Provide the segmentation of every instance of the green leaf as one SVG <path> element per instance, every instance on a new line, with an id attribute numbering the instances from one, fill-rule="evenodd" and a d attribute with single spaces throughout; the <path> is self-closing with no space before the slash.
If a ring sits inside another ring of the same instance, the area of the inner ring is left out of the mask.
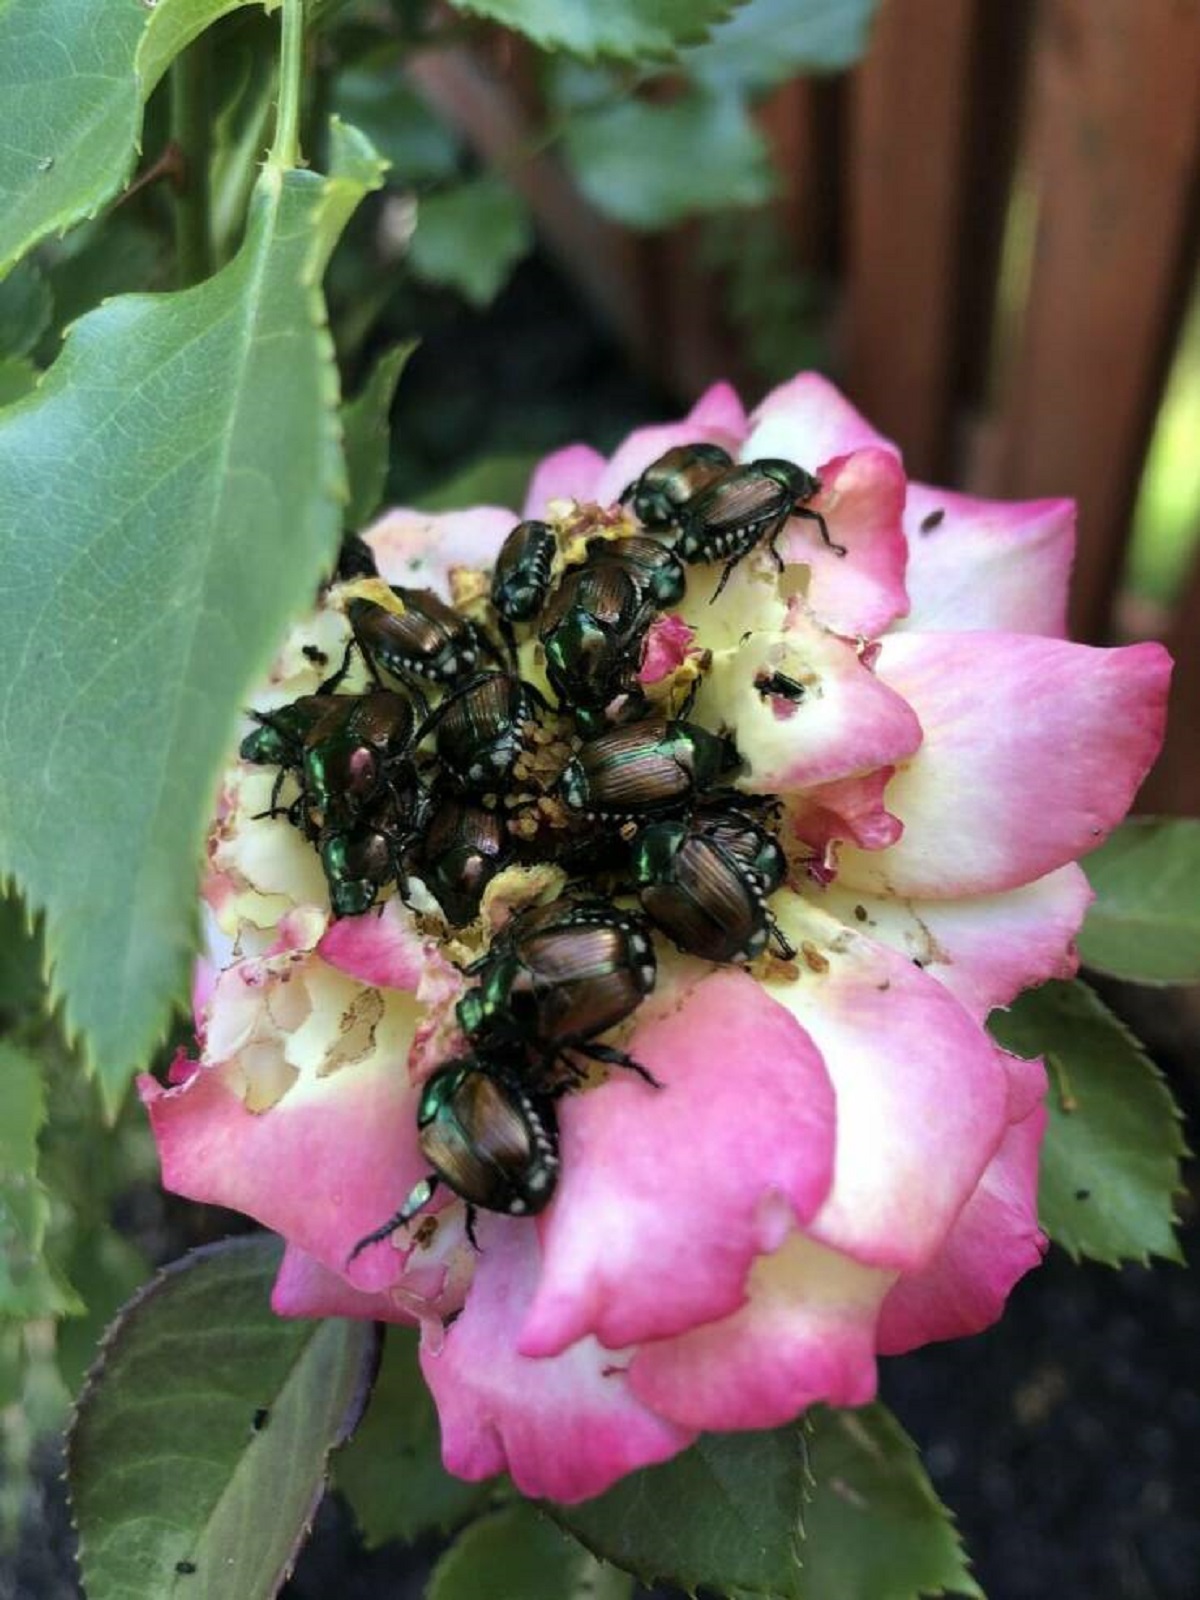
<path id="1" fill-rule="evenodd" d="M 1185 1152 L 1178 1109 L 1158 1071 L 1125 1027 L 1084 984 L 1055 982 L 1021 996 L 1008 1013 L 994 1013 L 988 1025 L 1002 1046 L 1024 1057 L 1044 1056 L 1050 1074 L 1049 1123 L 1042 1153 L 1039 1192 L 1039 1221 L 1049 1236 L 1075 1258 L 1086 1257 L 1112 1265 L 1156 1255 L 1175 1261 L 1182 1259 L 1174 1234 L 1172 1198 L 1180 1186 L 1179 1159 Z"/>
<path id="2" fill-rule="evenodd" d="M 603 1566 L 534 1507 L 520 1503 L 474 1523 L 457 1540 L 436 1564 L 427 1593 L 429 1600 L 559 1600 L 618 1600 L 632 1591 L 628 1575 Z"/>
<path id="3" fill-rule="evenodd" d="M 30 927 L 28 915 L 20 897 L 15 894 L 0 897 L 0 1018 L 16 1016 L 27 1010 L 40 1009 L 43 997 L 42 970 L 42 943 L 40 931 Z"/>
<path id="4" fill-rule="evenodd" d="M 833 1411 L 822 1407 L 811 1414 L 809 1448 L 813 1490 L 804 1515 L 805 1537 L 801 1552 L 803 1594 L 811 1600 L 916 1600 L 920 1596 L 954 1594 L 982 1599 L 981 1591 L 971 1576 L 959 1536 L 922 1467 L 916 1447 L 886 1408 L 876 1403 L 860 1410 Z"/>
<path id="5" fill-rule="evenodd" d="M 139 138 L 142 106 L 175 53 L 215 19 L 255 0 L 161 0 L 151 9 L 140 0 L 104 0 L 100 17 L 97 3 L 81 5 L 78 0 L 8 0 L 0 9 L 0 101 L 4 103 L 6 135 L 0 146 L 0 275 L 43 236 L 88 217 L 123 187 L 131 169 Z"/>
<path id="6" fill-rule="evenodd" d="M 38 352 L 47 364 L 57 355 L 63 329 L 101 301 L 118 293 L 167 287 L 172 258 L 162 236 L 130 214 L 119 212 L 76 228 L 64 239 L 43 247 L 54 300 L 54 322 Z"/>
<path id="7" fill-rule="evenodd" d="M 597 1556 L 636 1576 L 645 1584 L 663 1580 L 691 1592 L 700 1584 L 726 1595 L 736 1593 L 805 1600 L 798 1558 L 805 1490 L 805 1452 L 801 1429 L 790 1427 L 767 1433 L 710 1435 L 668 1463 L 630 1475 L 604 1495 L 573 1507 L 550 1507 L 551 1514 Z M 832 1600 L 832 1592 L 812 1600 Z"/>
<path id="8" fill-rule="evenodd" d="M 363 1405 L 374 1362 L 376 1337 L 371 1324 L 341 1320 L 283 1320 L 269 1310 L 270 1287 L 281 1257 L 278 1240 L 253 1235 L 195 1252 L 163 1271 L 128 1305 L 111 1328 L 78 1405 L 68 1440 L 68 1480 L 80 1541 L 79 1564 L 89 1600 L 255 1600 L 274 1595 L 290 1567 L 324 1489 L 329 1453 L 351 1433 Z"/>
<path id="9" fill-rule="evenodd" d="M 684 53 L 681 65 L 691 75 L 713 87 L 763 91 L 800 74 L 835 73 L 854 65 L 866 51 L 870 26 L 879 0 L 751 0 L 713 31 L 710 41 Z"/>
<path id="10" fill-rule="evenodd" d="M 592 0 L 451 0 L 458 10 L 485 17 L 524 34 L 545 50 L 561 48 L 591 59 L 599 55 L 623 60 L 672 56 L 680 46 L 705 40 L 712 26 L 730 15 L 739 0 L 607 0 L 601 5 Z"/>
<path id="11" fill-rule="evenodd" d="M 351 1445 L 338 1457 L 334 1474 L 335 1486 L 346 1496 L 369 1548 L 396 1539 L 411 1543 L 428 1532 L 449 1533 L 486 1506 L 494 1491 L 490 1484 L 467 1483 L 448 1474 L 442 1466 L 438 1417 L 417 1361 L 417 1335 L 411 1330 L 394 1325 L 388 1329 L 382 1362 L 366 1415 Z"/>
<path id="12" fill-rule="evenodd" d="M 696 92 L 664 106 L 633 99 L 579 114 L 566 124 L 565 148 L 582 190 L 601 211 L 636 228 L 664 228 L 698 211 L 763 204 L 771 195 L 774 181 L 764 141 L 739 98 Z"/>
<path id="13" fill-rule="evenodd" d="M 77 1393 L 106 1328 L 122 1306 L 146 1279 L 151 1265 L 135 1247 L 106 1223 L 93 1221 L 88 1227 L 86 1218 L 78 1218 L 82 1225 L 64 1262 L 67 1278 L 81 1299 L 81 1315 L 61 1323 L 56 1332 L 55 1353 L 60 1376 L 69 1394 Z M 96 1129 L 97 1137 L 102 1137 L 104 1130 Z"/>
<path id="14" fill-rule="evenodd" d="M 0 871 L 15 874 L 32 906 L 45 909 L 47 954 L 69 1032 L 81 1034 L 111 1109 L 120 1101 L 130 1070 L 145 1060 L 185 985 L 193 937 L 196 873 L 215 780 L 246 694 L 333 557 L 345 491 L 337 423 L 337 381 L 318 284 L 324 261 L 356 200 L 379 181 L 379 165 L 359 135 L 337 127 L 333 176 L 265 167 L 244 243 L 228 268 L 185 293 L 116 299 L 77 322 L 34 397 L 0 417 L 0 519 L 8 553 L 0 579 L 0 639 L 7 668 L 0 708 Z"/>
<path id="15" fill-rule="evenodd" d="M 1123 979 L 1146 984 L 1200 983 L 1200 821 L 1194 819 L 1161 819 L 1138 817 L 1125 822 L 1083 864 L 1097 897 L 1088 912 L 1078 943 L 1085 965 Z"/>
<path id="16" fill-rule="evenodd" d="M 349 498 L 345 514 L 346 527 L 355 530 L 363 526 L 380 505 L 387 476 L 390 437 L 389 416 L 399 378 L 416 345 L 415 341 L 394 346 L 379 358 L 361 391 L 341 408 Z"/>
<path id="17" fill-rule="evenodd" d="M 476 308 L 488 305 L 506 281 L 513 267 L 531 249 L 532 237 L 524 204 L 505 183 L 489 175 L 419 200 L 416 226 L 406 262 L 414 276 L 429 284 L 454 288 Z"/>
<path id="18" fill-rule="evenodd" d="M 0 408 L 24 397 L 36 386 L 38 371 L 32 362 L 25 358 L 9 357 L 0 357 Z"/>
<path id="19" fill-rule="evenodd" d="M 882 1405 L 838 1413 L 820 1407 L 800 1424 L 765 1433 L 710 1435 L 668 1464 L 629 1476 L 602 1497 L 574 1507 L 550 1508 L 554 1516 L 596 1554 L 637 1575 L 642 1582 L 667 1581 L 692 1593 L 699 1586 L 741 1600 L 916 1600 L 919 1595 L 961 1594 L 981 1600 L 950 1518 L 931 1487 L 911 1441 Z"/>
<path id="20" fill-rule="evenodd" d="M 40 1063 L 10 1043 L 0 1040 L 0 1317 L 22 1320 L 75 1313 L 83 1309 L 77 1298 L 46 1262 L 42 1254 L 50 1204 L 38 1177 L 38 1135 L 46 1117 Z"/>
<path id="21" fill-rule="evenodd" d="M 29 356 L 49 324 L 53 308 L 53 297 L 44 273 L 32 260 L 22 262 L 0 281 L 0 354 L 6 357 Z"/>
<path id="22" fill-rule="evenodd" d="M 333 83 L 332 102 L 340 116 L 360 127 L 390 164 L 395 178 L 401 185 L 441 182 L 455 176 L 458 166 L 459 144 L 445 125 L 436 118 L 418 94 L 400 76 L 399 52 L 390 48 L 386 53 L 378 52 L 368 62 L 341 72 Z"/>

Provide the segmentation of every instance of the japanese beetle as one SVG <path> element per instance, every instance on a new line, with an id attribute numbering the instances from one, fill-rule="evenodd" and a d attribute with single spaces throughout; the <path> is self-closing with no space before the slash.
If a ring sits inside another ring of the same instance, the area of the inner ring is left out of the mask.
<path id="1" fill-rule="evenodd" d="M 414 731 L 415 716 L 411 702 L 403 695 L 387 690 L 379 690 L 359 696 L 335 696 L 335 705 L 309 732 L 305 741 L 302 769 L 303 804 L 321 812 L 323 827 L 337 827 L 348 823 L 393 779 L 407 776 Z"/>
<path id="2" fill-rule="evenodd" d="M 419 831 L 426 807 L 426 797 L 413 778 L 407 789 L 390 789 L 370 809 L 344 826 L 324 826 L 317 837 L 317 848 L 330 895 L 331 906 L 336 917 L 361 914 L 370 908 L 381 890 L 394 880 L 404 895 L 408 891 L 403 855 Z"/>
<path id="3" fill-rule="evenodd" d="M 760 956 L 773 933 L 787 956 L 795 951 L 783 940 L 765 903 L 766 887 L 758 872 L 721 841 L 724 830 L 718 818 L 715 828 L 705 818 L 688 821 L 666 820 L 650 824 L 636 837 L 630 862 L 642 905 L 655 924 L 686 952 L 717 963 L 746 963 Z M 777 843 L 763 830 L 757 830 L 760 836 L 753 854 L 763 860 L 773 878 L 779 867 L 769 847 L 783 859 Z M 736 827 L 743 838 L 757 827 L 744 817 Z"/>
<path id="4" fill-rule="evenodd" d="M 392 589 L 405 608 L 397 614 L 370 600 L 358 596 L 349 602 L 347 612 L 354 638 L 370 668 L 376 672 L 380 667 L 404 681 L 417 677 L 444 686 L 476 671 L 480 652 L 478 635 L 470 622 L 431 590 Z"/>
<path id="5" fill-rule="evenodd" d="M 503 817 L 493 812 L 448 796 L 436 802 L 423 832 L 413 866 L 438 901 L 451 926 L 462 926 L 476 917 L 484 890 L 508 857 L 510 841 Z"/>
<path id="6" fill-rule="evenodd" d="M 713 600 L 720 595 L 735 567 L 763 541 L 767 543 L 779 571 L 784 565 L 775 542 L 791 516 L 816 521 L 825 545 L 844 557 L 846 548 L 831 541 L 823 515 L 806 504 L 822 489 L 819 478 L 787 460 L 768 458 L 730 468 L 692 498 L 683 509 L 678 520 L 682 531 L 675 550 L 686 563 L 725 561 L 725 566 Z"/>
<path id="7" fill-rule="evenodd" d="M 598 713 L 620 696 L 633 696 L 639 710 L 643 703 L 636 681 L 646 632 L 654 615 L 654 606 L 644 600 L 636 581 L 618 563 L 606 562 L 574 568 L 567 574 L 545 610 L 539 632 L 543 644 L 547 678 L 562 703 L 578 713 Z"/>
<path id="8" fill-rule="evenodd" d="M 462 788 L 475 792 L 503 789 L 510 781 L 515 765 L 526 746 L 530 727 L 547 706 L 535 687 L 509 673 L 493 672 L 478 676 L 449 695 L 426 722 L 421 735 L 436 729 L 436 752 L 448 773 Z"/>
<path id="9" fill-rule="evenodd" d="M 722 447 L 706 442 L 673 447 L 649 465 L 637 480 L 626 487 L 620 497 L 620 504 L 628 504 L 645 527 L 668 528 L 677 523 L 681 509 L 701 490 L 733 465 L 733 458 Z"/>
<path id="10" fill-rule="evenodd" d="M 628 1017 L 655 986 L 656 960 L 650 933 L 642 916 L 598 899 L 567 899 L 522 912 L 503 930 L 484 957 L 467 970 L 480 984 L 461 998 L 456 1009 L 459 1023 L 474 1046 L 485 1050 L 522 1044 L 555 1059 L 570 1050 L 647 1074 L 622 1051 L 595 1043 L 596 1036 Z"/>
<path id="11" fill-rule="evenodd" d="M 557 1122 L 552 1099 L 527 1087 L 520 1055 L 475 1055 L 451 1060 L 435 1071 L 424 1084 L 417 1112 L 418 1143 L 433 1172 L 416 1184 L 397 1214 L 356 1243 L 349 1260 L 411 1220 L 428 1203 L 441 1183 L 467 1202 L 467 1233 L 474 1243 L 473 1214 L 476 1208 L 517 1216 L 534 1215 L 546 1208 L 555 1193 L 559 1166 Z"/>
<path id="12" fill-rule="evenodd" d="M 591 818 L 613 821 L 638 820 L 685 809 L 740 762 L 731 740 L 686 721 L 647 719 L 607 731 L 585 742 L 564 770 L 558 789 L 567 808 Z"/>
<path id="13" fill-rule="evenodd" d="M 311 730 L 344 698 L 331 694 L 315 694 L 298 697 L 295 701 L 267 712 L 253 711 L 249 713 L 258 725 L 242 739 L 238 753 L 242 760 L 255 765 L 274 765 L 284 768 L 299 768 L 303 758 L 304 742 Z"/>
<path id="14" fill-rule="evenodd" d="M 643 597 L 660 610 L 675 606 L 683 597 L 686 590 L 686 574 L 682 563 L 667 543 L 641 534 L 613 540 L 598 537 L 588 541 L 586 559 L 588 566 L 615 565 L 628 574 Z"/>
<path id="15" fill-rule="evenodd" d="M 551 584 L 552 565 L 557 546 L 553 530 L 545 522 L 531 520 L 518 523 L 506 538 L 498 554 L 492 573 L 491 600 L 495 611 L 508 624 L 531 621 L 541 609 Z"/>

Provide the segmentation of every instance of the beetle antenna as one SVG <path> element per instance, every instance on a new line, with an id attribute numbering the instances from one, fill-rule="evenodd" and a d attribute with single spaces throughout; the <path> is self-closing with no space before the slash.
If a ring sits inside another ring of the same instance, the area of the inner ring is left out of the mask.
<path id="1" fill-rule="evenodd" d="M 430 1173 L 416 1184 L 402 1206 L 388 1221 L 359 1240 L 355 1245 L 346 1260 L 347 1267 L 367 1248 L 386 1239 L 400 1227 L 406 1225 L 432 1198 L 439 1186 L 440 1180 L 436 1174 Z"/>

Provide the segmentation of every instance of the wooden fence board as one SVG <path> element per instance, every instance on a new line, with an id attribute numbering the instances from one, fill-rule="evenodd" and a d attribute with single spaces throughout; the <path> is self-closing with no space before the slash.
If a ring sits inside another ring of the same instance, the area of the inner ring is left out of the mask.
<path id="1" fill-rule="evenodd" d="M 1071 621 L 1077 638 L 1104 638 L 1121 569 L 1138 477 L 1181 310 L 1181 282 L 1191 231 L 1197 168 L 1200 96 L 1200 6 L 1159 0 L 1043 0 L 1035 43 L 1026 168 L 1038 191 L 1038 224 L 1028 303 L 1000 418 L 996 492 L 1012 497 L 1072 493 L 1080 502 L 1080 538 Z"/>
<path id="2" fill-rule="evenodd" d="M 974 8 L 970 0 L 885 0 L 875 26 L 870 53 L 853 77 L 848 180 L 848 385 L 857 405 L 902 446 L 910 472 L 919 477 L 945 476 L 949 470 L 951 397 L 965 158 L 968 90 Z"/>

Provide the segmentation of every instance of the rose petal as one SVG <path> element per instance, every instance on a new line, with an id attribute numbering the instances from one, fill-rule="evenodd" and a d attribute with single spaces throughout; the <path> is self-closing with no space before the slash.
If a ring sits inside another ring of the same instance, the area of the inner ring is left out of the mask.
<path id="1" fill-rule="evenodd" d="M 657 1413 L 695 1430 L 765 1429 L 780 1426 L 817 1401 L 839 1406 L 861 1405 L 873 1398 L 876 1389 L 875 1330 L 880 1306 L 896 1275 L 866 1267 L 793 1233 L 776 1254 L 759 1259 L 752 1272 L 749 1302 L 734 1315 L 676 1338 L 641 1346 L 628 1369 L 631 1390 Z"/>
<path id="2" fill-rule="evenodd" d="M 451 1325 L 438 1349 L 431 1340 L 422 1341 L 421 1366 L 440 1414 L 444 1464 L 455 1475 L 475 1482 L 507 1469 L 522 1494 L 569 1504 L 599 1494 L 626 1473 L 671 1457 L 692 1442 L 693 1434 L 652 1414 L 630 1392 L 622 1359 L 588 1338 L 559 1356 L 534 1361 L 516 1352 L 517 1334 L 536 1285 L 539 1258 L 536 1230 L 525 1223 L 487 1214 L 479 1223 L 480 1255 L 472 1288 L 461 1316 Z"/>
<path id="3" fill-rule="evenodd" d="M 699 704 L 699 717 L 711 727 L 734 729 L 745 764 L 736 786 L 750 792 L 787 794 L 898 762 L 914 754 L 922 740 L 921 726 L 909 705 L 870 671 L 850 643 L 818 626 L 811 618 L 799 613 L 786 633 L 753 633 L 735 650 L 716 656 Z M 781 673 L 802 686 L 800 700 L 779 699 L 763 691 L 773 673 Z"/>
<path id="4" fill-rule="evenodd" d="M 391 1290 L 367 1293 L 353 1287 L 339 1274 L 332 1272 L 302 1250 L 289 1245 L 286 1249 L 271 1295 L 271 1308 L 278 1316 L 298 1318 L 346 1317 L 413 1324 L 418 1320 L 410 1308 L 398 1302 Z"/>
<path id="5" fill-rule="evenodd" d="M 983 1021 L 993 1009 L 1009 1005 L 1022 990 L 1054 978 L 1072 977 L 1079 964 L 1073 942 L 1093 895 L 1083 871 L 1072 863 L 1030 884 L 998 894 L 953 900 L 919 900 L 876 897 L 836 881 L 819 895 L 824 909 L 897 949 L 947 987 L 973 1016 Z"/>
<path id="6" fill-rule="evenodd" d="M 432 587 L 445 599 L 450 599 L 449 572 L 454 568 L 490 569 L 502 543 L 519 519 L 513 512 L 500 507 L 486 506 L 439 514 L 404 508 L 392 508 L 362 533 L 373 552 L 381 575 L 390 584 L 411 588 Z"/>
<path id="7" fill-rule="evenodd" d="M 397 895 L 382 905 L 361 915 L 343 918 L 331 924 L 317 947 L 318 955 L 331 965 L 363 982 L 384 988 L 402 989 L 415 993 L 435 947 L 417 929 L 413 915 Z"/>
<path id="8" fill-rule="evenodd" d="M 644 685 L 651 685 L 672 674 L 687 659 L 694 635 L 693 629 L 678 616 L 669 614 L 657 617 L 649 628 L 641 667 L 638 674 L 638 682 Z"/>
<path id="9" fill-rule="evenodd" d="M 838 1098 L 834 1189 L 807 1232 L 815 1239 L 870 1265 L 912 1270 L 933 1256 L 999 1143 L 1006 1120 L 1006 1082 L 993 1045 L 982 1028 L 946 989 L 895 951 L 857 933 L 792 896 L 780 895 L 772 902 L 786 933 L 800 949 L 801 976 L 793 982 L 768 981 L 768 991 L 792 1012 L 820 1049 Z"/>
<path id="10" fill-rule="evenodd" d="M 1018 1105 L 1034 1101 L 1022 1117 L 1010 1124 L 997 1151 L 936 1257 L 921 1271 L 901 1276 L 884 1303 L 878 1335 L 879 1351 L 884 1354 L 899 1354 L 930 1341 L 975 1334 L 998 1320 L 1013 1284 L 1040 1262 L 1048 1245 L 1036 1221 L 1039 1153 L 1046 1122 L 1044 1069 L 1040 1061 L 1025 1062 L 998 1052 L 1017 1081 L 1012 1096 Z"/>
<path id="11" fill-rule="evenodd" d="M 536 468 L 531 479 L 522 514 L 525 519 L 545 519 L 550 501 L 558 499 L 572 499 L 582 503 L 595 501 L 597 487 L 605 465 L 604 457 L 588 445 L 573 444 L 562 448 L 545 458 Z"/>
<path id="12" fill-rule="evenodd" d="M 894 844 L 903 831 L 903 824 L 884 806 L 884 793 L 895 769 L 887 765 L 871 773 L 818 785 L 791 799 L 788 810 L 792 831 L 822 858 L 832 842 L 849 841 L 866 850 L 880 850 Z"/>
<path id="13" fill-rule="evenodd" d="M 272 1292 L 271 1307 L 280 1316 L 301 1317 L 347 1316 L 429 1327 L 432 1336 L 440 1336 L 445 1320 L 460 1311 L 474 1271 L 475 1258 L 462 1225 L 461 1206 L 427 1220 L 423 1234 L 428 1234 L 430 1222 L 437 1222 L 432 1238 L 424 1237 L 404 1262 L 402 1273 L 389 1287 L 371 1293 L 360 1290 L 294 1245 L 288 1245 Z"/>
<path id="14" fill-rule="evenodd" d="M 356 1242 L 396 1211 L 428 1168 L 414 1135 L 418 1089 L 408 1080 L 403 1053 L 378 1051 L 366 1059 L 317 1079 L 302 1077 L 267 1112 L 251 1112 L 236 1089 L 237 1075 L 230 1068 L 207 1067 L 179 1087 L 165 1090 L 149 1076 L 139 1079 L 139 1092 L 148 1109 L 159 1152 L 164 1186 L 181 1196 L 247 1213 L 365 1291 L 384 1289 L 399 1276 L 404 1258 L 387 1244 L 364 1252 L 346 1272 L 347 1259 Z M 416 1024 L 417 1006 L 397 994 L 391 1005 L 409 1007 L 411 1027 Z"/>
<path id="15" fill-rule="evenodd" d="M 868 856 L 848 847 L 840 857 L 841 882 L 877 892 L 935 898 L 967 896 L 1009 889 L 1041 877 L 1099 845 L 1124 814 L 1161 745 L 1171 662 L 1164 649 L 1152 643 L 1102 650 L 1062 641 L 1014 634 L 944 633 L 888 637 L 879 656 L 879 675 L 913 705 L 925 733 L 921 749 L 888 786 L 888 806 L 904 823 L 903 837 L 890 850 Z"/>
<path id="16" fill-rule="evenodd" d="M 992 630 L 1061 637 L 1066 633 L 1068 589 L 1075 542 L 1075 502 L 1063 499 L 1018 502 L 987 501 L 909 482 L 904 524 L 910 547 L 906 581 L 911 604 L 910 614 L 897 625 L 904 632 Z M 941 512 L 941 519 L 923 531 L 923 523 Z"/>
<path id="17" fill-rule="evenodd" d="M 895 446 L 877 431 L 856 411 L 835 386 L 818 373 L 803 373 L 774 389 L 765 397 L 750 419 L 750 432 L 742 451 L 743 461 L 769 457 L 787 459 L 815 471 L 820 464 L 866 447 L 881 447 L 899 456 Z"/>
<path id="18" fill-rule="evenodd" d="M 831 540 L 846 549 L 844 556 L 824 544 L 815 522 L 793 517 L 779 543 L 786 562 L 809 568 L 805 598 L 815 615 L 831 629 L 848 636 L 875 637 L 909 609 L 904 579 L 909 549 L 901 526 L 906 483 L 898 458 L 886 449 L 868 448 L 823 462 L 819 468 L 822 490 L 810 504 L 825 517 Z"/>
<path id="19" fill-rule="evenodd" d="M 798 1024 L 746 973 L 718 969 L 664 1009 L 648 1002 L 625 1048 L 664 1086 L 653 1090 L 632 1074 L 619 1072 L 593 1092 L 567 1097 L 561 1105 L 562 1175 L 556 1199 L 542 1222 L 542 1277 L 518 1347 L 526 1355 L 554 1355 L 588 1332 L 610 1348 L 666 1336 L 723 1316 L 743 1301 L 746 1276 L 756 1255 L 776 1247 L 793 1222 L 806 1222 L 823 1202 L 832 1178 L 835 1102 L 821 1058 Z"/>
<path id="20" fill-rule="evenodd" d="M 612 502 L 659 456 L 678 445 L 708 442 L 723 446 L 735 459 L 743 439 L 746 423 L 744 413 L 734 391 L 726 384 L 716 384 L 699 399 L 687 417 L 680 422 L 655 425 L 636 430 L 623 441 L 600 476 L 595 491 L 595 498 L 602 506 Z"/>

